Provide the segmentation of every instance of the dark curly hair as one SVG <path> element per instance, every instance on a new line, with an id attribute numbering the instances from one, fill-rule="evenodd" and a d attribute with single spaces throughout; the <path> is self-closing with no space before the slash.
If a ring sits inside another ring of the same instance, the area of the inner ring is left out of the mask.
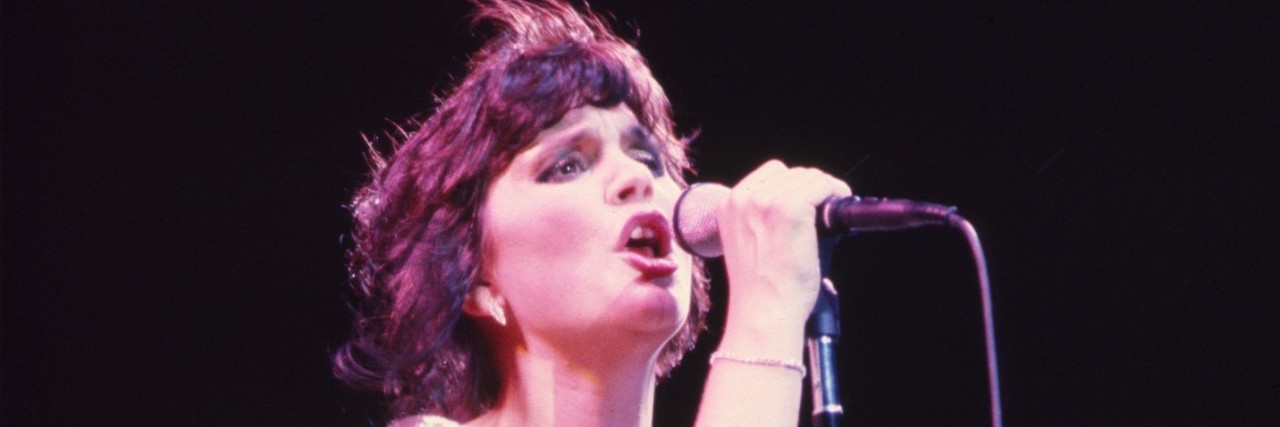
<path id="1" fill-rule="evenodd" d="M 428 118 L 399 127 L 391 154 L 384 155 L 370 142 L 371 178 L 355 195 L 350 207 L 354 217 L 349 267 L 356 295 L 353 337 L 334 354 L 334 375 L 354 387 L 378 390 L 391 399 L 391 417 L 433 413 L 465 422 L 495 405 L 501 378 L 476 322 L 462 313 L 463 303 L 472 286 L 482 277 L 482 228 L 478 221 L 488 186 L 540 132 L 559 121 L 569 110 L 586 105 L 608 108 L 624 103 L 661 142 L 666 168 L 683 188 L 682 174 L 691 170 L 685 152 L 689 140 L 676 136 L 667 99 L 636 48 L 613 34 L 600 16 L 554 0 L 525 4 L 508 0 L 473 0 L 478 9 L 473 24 L 492 23 L 497 33 L 470 59 L 469 72 Z M 709 305 L 702 263 L 695 259 L 693 283 L 694 297 L 688 320 L 659 356 L 657 371 L 663 377 L 695 343 Z"/>

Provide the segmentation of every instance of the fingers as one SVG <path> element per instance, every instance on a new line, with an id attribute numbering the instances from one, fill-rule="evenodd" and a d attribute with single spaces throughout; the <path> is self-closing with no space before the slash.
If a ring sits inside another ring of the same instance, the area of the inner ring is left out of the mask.
<path id="1" fill-rule="evenodd" d="M 769 186 L 775 182 L 775 178 L 787 172 L 788 168 L 784 163 L 776 159 L 771 159 L 760 166 L 741 180 L 735 188 L 744 191 L 756 191 L 767 188 L 773 188 Z"/>
<path id="2" fill-rule="evenodd" d="M 733 188 L 728 200 L 719 207 L 717 214 L 727 270 L 731 285 L 729 310 L 735 318 L 748 323 L 759 321 L 763 324 L 775 323 L 780 319 L 792 319 L 802 325 L 817 298 L 820 277 L 816 226 L 816 207 L 831 197 L 845 197 L 853 194 L 847 184 L 817 169 L 804 167 L 789 167 L 778 160 L 769 160 L 746 176 Z"/>
<path id="3" fill-rule="evenodd" d="M 789 167 L 779 160 L 774 159 L 766 162 L 745 177 L 734 189 L 733 201 L 740 206 L 755 206 L 759 208 L 778 208 L 802 215 L 808 212 L 828 199 L 834 197 L 848 197 L 852 195 L 852 189 L 843 181 L 815 168 L 803 167 Z"/>
<path id="4" fill-rule="evenodd" d="M 795 181 L 791 184 L 796 198 L 803 201 L 811 206 L 816 206 L 833 197 L 847 197 L 852 195 L 852 190 L 846 183 L 818 169 L 805 167 L 792 169 Z"/>

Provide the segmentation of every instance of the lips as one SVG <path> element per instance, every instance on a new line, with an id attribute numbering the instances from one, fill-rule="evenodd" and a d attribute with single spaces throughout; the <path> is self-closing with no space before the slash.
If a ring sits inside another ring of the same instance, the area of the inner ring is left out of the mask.
<path id="1" fill-rule="evenodd" d="M 673 232 L 669 221 L 660 213 L 656 211 L 637 213 L 631 217 L 622 228 L 617 250 L 624 253 L 624 259 L 646 277 L 659 277 L 668 276 L 674 273 L 678 267 L 672 255 Z"/>

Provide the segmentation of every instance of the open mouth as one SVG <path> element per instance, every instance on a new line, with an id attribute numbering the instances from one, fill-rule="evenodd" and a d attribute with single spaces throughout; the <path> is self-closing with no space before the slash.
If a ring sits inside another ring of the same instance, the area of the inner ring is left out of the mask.
<path id="1" fill-rule="evenodd" d="M 648 212 L 633 216 L 627 223 L 623 230 L 623 249 L 650 258 L 666 258 L 672 251 L 671 245 L 673 233 L 667 219 L 657 212 Z"/>

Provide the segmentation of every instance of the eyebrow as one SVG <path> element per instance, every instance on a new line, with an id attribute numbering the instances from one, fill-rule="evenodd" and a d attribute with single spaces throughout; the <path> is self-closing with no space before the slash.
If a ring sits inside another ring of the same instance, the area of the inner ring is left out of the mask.
<path id="1" fill-rule="evenodd" d="M 634 141 L 634 142 L 643 144 L 655 149 L 658 148 L 655 142 L 655 139 L 652 132 L 644 126 L 637 123 L 630 126 L 624 133 L 625 137 Z"/>
<path id="2" fill-rule="evenodd" d="M 570 134 L 546 140 L 541 144 L 541 150 L 557 150 L 562 148 L 579 144 L 583 139 L 590 138 L 600 138 L 596 134 L 596 130 L 590 127 L 583 127 Z M 624 140 L 630 140 L 636 143 L 641 143 L 656 148 L 655 138 L 652 132 L 643 125 L 637 123 L 631 125 L 621 133 Z"/>
<path id="3" fill-rule="evenodd" d="M 580 145 L 583 140 L 593 136 L 593 130 L 586 127 L 582 127 L 570 134 L 543 140 L 540 144 L 534 144 L 540 152 L 556 152 L 564 150 L 566 148 L 574 147 Z"/>

